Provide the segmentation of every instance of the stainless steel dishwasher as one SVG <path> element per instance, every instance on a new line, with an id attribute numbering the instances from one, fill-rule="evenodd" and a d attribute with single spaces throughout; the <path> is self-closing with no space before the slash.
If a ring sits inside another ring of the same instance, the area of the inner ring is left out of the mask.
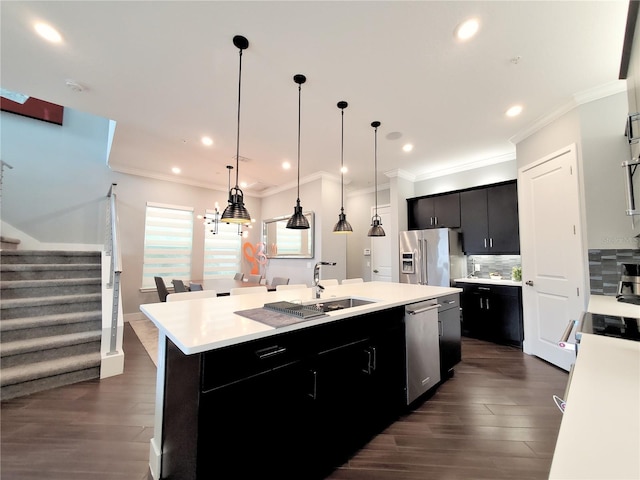
<path id="1" fill-rule="evenodd" d="M 440 382 L 440 362 L 439 343 L 438 310 L 440 306 L 435 299 L 407 305 L 405 309 L 406 353 L 407 391 L 407 405 L 431 388 Z"/>

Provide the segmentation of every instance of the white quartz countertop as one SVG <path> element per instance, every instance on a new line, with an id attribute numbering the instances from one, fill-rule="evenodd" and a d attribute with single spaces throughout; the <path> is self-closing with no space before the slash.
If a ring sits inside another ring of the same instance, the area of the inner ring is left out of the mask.
<path id="1" fill-rule="evenodd" d="M 186 301 L 146 304 L 140 306 L 141 311 L 159 328 L 160 332 L 168 337 L 186 354 L 194 354 L 267 336 L 317 325 L 348 317 L 412 303 L 460 292 L 459 288 L 428 286 L 383 282 L 363 282 L 365 283 L 326 287 L 319 301 L 337 298 L 354 297 L 376 301 L 371 304 L 330 312 L 325 316 L 299 322 L 285 327 L 275 328 L 234 313 L 238 311 L 261 307 L 266 303 L 285 300 L 305 303 L 314 301 L 312 288 L 191 300 Z"/>
<path id="2" fill-rule="evenodd" d="M 640 318 L 640 305 L 630 304 L 631 303 L 618 302 L 615 296 L 591 295 L 589 300 L 588 311 L 592 313 L 601 314 L 613 315 L 627 317 L 635 317 Z"/>
<path id="3" fill-rule="evenodd" d="M 522 285 L 522 281 L 514 281 L 510 279 L 502 279 L 498 280 L 496 279 L 478 278 L 472 277 L 470 278 L 459 278 L 454 280 L 454 282 L 459 283 L 485 284 L 494 285 L 499 285 L 521 287 Z"/>
<path id="4" fill-rule="evenodd" d="M 549 478 L 553 480 L 640 480 L 640 342 L 584 333 L 581 338 L 562 421 L 555 449 Z M 635 317 L 640 317 L 640 306 L 616 301 L 614 296 L 591 295 L 587 311 L 594 313 Z"/>
<path id="5" fill-rule="evenodd" d="M 555 480 L 585 479 L 618 480 L 640 480 L 640 342 L 588 334 L 583 334 L 573 374 L 555 450 L 549 478 Z"/>

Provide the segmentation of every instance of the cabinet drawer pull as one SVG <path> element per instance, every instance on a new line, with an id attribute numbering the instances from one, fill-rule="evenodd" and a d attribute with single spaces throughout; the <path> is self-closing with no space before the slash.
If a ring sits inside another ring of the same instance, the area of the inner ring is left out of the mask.
<path id="1" fill-rule="evenodd" d="M 367 355 L 367 363 L 366 368 L 362 368 L 362 372 L 368 375 L 372 375 L 375 371 L 377 366 L 377 353 L 375 347 L 371 347 L 364 350 Z"/>
<path id="2" fill-rule="evenodd" d="M 262 360 L 267 359 L 276 355 L 282 354 L 287 351 L 286 347 L 280 347 L 276 345 L 276 346 L 269 347 L 262 349 L 256 351 L 255 353 L 261 361 Z"/>
<path id="3" fill-rule="evenodd" d="M 312 375 L 312 392 L 307 394 L 314 400 L 318 399 L 317 398 L 317 371 L 315 370 L 309 370 Z"/>
<path id="4" fill-rule="evenodd" d="M 490 291 L 492 289 L 489 287 L 477 287 L 479 291 L 480 290 Z"/>

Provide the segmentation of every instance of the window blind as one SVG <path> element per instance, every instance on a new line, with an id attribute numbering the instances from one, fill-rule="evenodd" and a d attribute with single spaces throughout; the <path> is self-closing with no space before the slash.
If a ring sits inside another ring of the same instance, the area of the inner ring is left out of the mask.
<path id="1" fill-rule="evenodd" d="M 154 276 L 161 276 L 168 285 L 173 278 L 189 280 L 191 276 L 191 263 L 193 228 L 193 208 L 156 204 L 148 202 L 146 208 L 143 273 L 142 288 L 155 288 Z"/>
<path id="2" fill-rule="evenodd" d="M 218 226 L 218 233 L 214 235 L 210 230 L 205 231 L 204 252 L 204 270 L 203 274 L 205 279 L 210 278 L 233 277 L 235 273 L 241 271 L 241 244 L 242 238 L 238 233 L 238 226 L 221 222 Z M 213 211 L 207 211 L 207 214 L 213 215 Z"/>

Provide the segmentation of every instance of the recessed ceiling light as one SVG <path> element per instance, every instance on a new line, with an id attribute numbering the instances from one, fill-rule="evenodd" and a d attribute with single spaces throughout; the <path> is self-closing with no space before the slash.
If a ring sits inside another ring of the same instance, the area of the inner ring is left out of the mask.
<path id="1" fill-rule="evenodd" d="M 244 182 L 240 182 L 240 186 L 243 188 L 246 188 L 247 186 L 247 182 L 243 181 Z"/>
<path id="2" fill-rule="evenodd" d="M 460 41 L 465 41 L 471 38 L 478 32 L 479 26 L 479 21 L 474 18 L 465 21 L 459 24 L 455 31 L 456 36 Z"/>
<path id="3" fill-rule="evenodd" d="M 505 112 L 506 116 L 510 117 L 514 117 L 518 115 L 522 112 L 523 108 L 521 105 L 515 105 L 511 107 Z"/>
<path id="4" fill-rule="evenodd" d="M 284 161 L 282 164 L 282 168 L 285 170 L 289 170 L 291 167 L 291 165 L 289 161 Z"/>
<path id="5" fill-rule="evenodd" d="M 181 169 L 178 167 L 174 167 L 173 166 L 172 171 L 175 174 L 179 174 L 181 173 Z"/>
<path id="6" fill-rule="evenodd" d="M 411 152 L 413 149 L 413 145 L 411 144 L 405 144 L 402 148 L 403 151 L 406 152 Z"/>
<path id="7" fill-rule="evenodd" d="M 213 139 L 207 136 L 203 136 L 201 139 L 201 141 L 205 146 L 209 146 L 213 145 Z"/>
<path id="8" fill-rule="evenodd" d="M 43 23 L 35 23 L 34 27 L 37 33 L 42 37 L 48 41 L 54 43 L 59 43 L 62 41 L 62 37 L 58 31 L 50 25 Z"/>

